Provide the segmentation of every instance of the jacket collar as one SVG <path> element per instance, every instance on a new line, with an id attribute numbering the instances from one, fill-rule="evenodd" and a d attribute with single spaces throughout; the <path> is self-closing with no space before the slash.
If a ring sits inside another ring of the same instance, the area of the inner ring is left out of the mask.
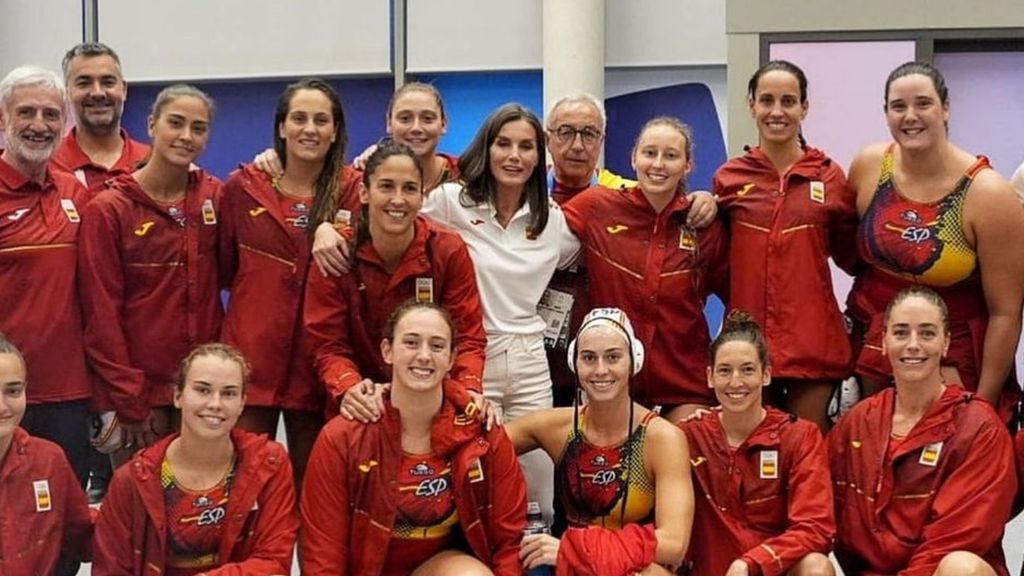
<path id="1" fill-rule="evenodd" d="M 685 215 L 689 209 L 692 203 L 688 194 L 681 191 L 676 193 L 673 199 L 667 204 L 662 212 L 656 216 L 659 219 L 670 219 L 679 214 Z M 646 209 L 653 213 L 654 209 L 650 202 L 645 195 L 639 184 L 632 187 L 620 189 L 618 193 L 622 194 L 633 203 Z M 685 216 L 681 219 L 685 222 Z"/>
<path id="2" fill-rule="evenodd" d="M 736 450 L 743 451 L 756 447 L 767 448 L 778 447 L 781 443 L 782 429 L 797 418 L 793 415 L 770 406 L 765 406 L 766 416 Z M 719 417 L 720 409 L 716 409 L 704 417 L 707 422 L 706 426 L 712 431 L 713 437 L 720 440 L 722 444 L 728 448 L 726 434 Z"/>
<path id="3" fill-rule="evenodd" d="M 9 190 L 21 192 L 27 192 L 42 191 L 47 189 L 53 185 L 53 180 L 50 165 L 47 166 L 44 184 L 40 185 L 32 181 L 13 166 L 0 158 L 0 184 Z"/>
<path id="4" fill-rule="evenodd" d="M 169 218 L 164 208 L 146 193 L 131 173 L 123 173 L 112 178 L 107 184 L 109 188 L 117 190 L 136 203 L 147 206 Z M 186 212 L 190 212 L 189 205 L 199 200 L 195 192 L 199 190 L 206 176 L 205 171 L 198 169 L 189 171 L 185 198 Z"/>
<path id="5" fill-rule="evenodd" d="M 804 148 L 804 153 L 790 169 L 785 176 L 797 175 L 807 179 L 820 179 L 825 167 L 830 166 L 833 161 L 819 149 L 808 146 Z M 747 147 L 747 152 L 740 160 L 760 171 L 776 171 L 776 168 L 764 153 L 762 147 Z"/>
<path id="6" fill-rule="evenodd" d="M 475 408 L 469 408 L 470 404 L 464 409 L 459 409 L 453 399 L 449 397 L 449 391 L 452 387 L 460 385 L 447 378 L 444 384 L 445 391 L 440 409 L 433 419 L 431 430 L 431 444 L 433 453 L 438 456 L 445 457 L 451 457 L 463 447 L 482 435 L 482 423 L 473 415 Z M 389 437 L 401 439 L 401 426 L 399 410 L 393 406 L 390 400 L 390 396 L 386 396 L 384 424 L 389 428 Z"/>
<path id="7" fill-rule="evenodd" d="M 15 428 L 10 446 L 0 465 L 0 481 L 6 480 L 13 472 L 23 466 L 28 457 L 28 444 L 31 436 L 20 426 Z"/>
<path id="8" fill-rule="evenodd" d="M 234 484 L 231 497 L 231 503 L 247 503 L 255 499 L 254 495 L 271 475 L 282 465 L 276 457 L 270 457 L 268 447 L 269 441 L 266 435 L 258 435 L 236 428 L 230 434 L 236 455 L 236 465 L 235 478 L 243 480 Z M 168 446 L 181 435 L 176 432 L 137 453 L 129 463 L 130 473 L 134 475 L 141 499 L 148 515 L 163 535 L 166 526 L 166 512 L 160 476 L 161 466 L 165 458 Z"/>
<path id="9" fill-rule="evenodd" d="M 423 216 L 417 215 L 414 221 L 414 237 L 402 257 L 402 261 L 396 269 L 396 274 L 410 262 L 421 260 L 422 264 L 426 265 L 426 258 L 427 246 L 434 234 L 433 228 Z M 367 240 L 356 252 L 356 257 L 361 260 L 384 268 L 384 262 L 374 247 L 371 240 Z"/>
<path id="10" fill-rule="evenodd" d="M 955 417 L 959 407 L 973 400 L 973 396 L 957 385 L 946 385 L 945 389 L 938 399 L 931 405 L 925 414 L 911 430 L 893 457 L 912 451 L 926 444 L 944 440 L 955 432 Z M 888 388 L 879 393 L 883 395 L 877 405 L 877 414 L 869 415 L 868 422 L 879 422 L 883 430 L 881 437 L 887 440 L 891 435 L 892 418 L 895 408 L 896 392 L 895 388 Z"/>
<path id="11" fill-rule="evenodd" d="M 77 139 L 77 125 L 64 136 L 57 153 L 67 160 L 63 163 L 71 170 L 75 170 L 90 166 L 107 169 L 93 163 L 91 159 L 81 148 Z M 119 169 L 130 171 L 134 167 L 130 165 L 131 158 L 142 156 L 141 151 L 136 151 L 136 147 L 143 145 L 131 139 L 125 129 L 121 128 L 119 132 L 122 139 L 122 153 L 109 171 L 113 172 Z"/>

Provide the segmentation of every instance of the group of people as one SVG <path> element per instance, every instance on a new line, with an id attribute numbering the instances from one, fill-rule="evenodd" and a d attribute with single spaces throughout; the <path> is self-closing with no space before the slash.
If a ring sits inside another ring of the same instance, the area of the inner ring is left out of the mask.
<path id="1" fill-rule="evenodd" d="M 214 102 L 195 86 L 177 84 L 162 90 L 151 109 L 148 146 L 132 139 L 119 125 L 127 89 L 115 51 L 89 42 L 67 52 L 61 76 L 41 68 L 19 67 L 0 81 L 0 118 L 6 147 L 0 155 L 0 383 L 0 497 L 8 515 L 0 556 L 5 573 L 73 574 L 79 561 L 93 561 L 93 574 L 286 574 L 296 546 L 303 574 L 516 574 L 548 567 L 560 574 L 834 574 L 832 550 L 847 574 L 1007 574 L 1000 539 L 1018 487 L 1010 433 L 1020 394 L 1013 367 L 1024 293 L 1024 209 L 1005 179 L 947 140 L 948 92 L 937 69 L 914 61 L 892 71 L 883 93 L 892 142 L 864 148 L 845 175 L 839 164 L 805 142 L 800 125 L 809 110 L 806 75 L 789 61 L 770 61 L 751 76 L 747 98 L 760 143 L 718 169 L 711 192 L 687 190 L 695 143 L 688 127 L 673 117 L 654 117 L 637 134 L 632 157 L 635 181 L 596 168 L 607 126 L 601 102 L 585 94 L 560 98 L 542 119 L 516 103 L 495 109 L 459 158 L 437 151 L 449 122 L 438 90 L 413 82 L 396 91 L 387 109 L 387 138 L 346 166 L 347 134 L 341 96 L 323 79 L 302 79 L 281 93 L 273 120 L 273 146 L 222 182 L 197 166 L 214 123 Z M 855 373 L 867 398 L 832 425 L 829 409 L 841 381 Z M 523 534 L 528 500 L 568 525 L 556 534 Z M 845 317 L 832 293 L 830 259 L 856 279 Z M 714 293 L 731 311 L 713 340 L 703 310 Z M 116 471 L 93 519 L 83 488 L 102 486 L 106 456 Z M 62 137 L 69 101 L 78 125 Z M 272 439 L 283 417 L 288 451 Z"/>

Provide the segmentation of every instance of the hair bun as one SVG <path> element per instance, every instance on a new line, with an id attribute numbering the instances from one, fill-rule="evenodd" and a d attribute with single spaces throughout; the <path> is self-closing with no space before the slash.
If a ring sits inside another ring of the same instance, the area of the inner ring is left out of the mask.
<path id="1" fill-rule="evenodd" d="M 756 320 L 749 313 L 739 309 L 734 309 L 729 312 L 724 321 L 722 331 L 730 331 L 740 329 L 754 328 L 761 329 Z"/>

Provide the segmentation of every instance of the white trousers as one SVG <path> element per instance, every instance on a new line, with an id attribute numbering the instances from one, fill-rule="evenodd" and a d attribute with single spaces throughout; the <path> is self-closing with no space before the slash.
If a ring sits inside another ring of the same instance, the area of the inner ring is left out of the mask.
<path id="1" fill-rule="evenodd" d="M 541 333 L 528 335 L 515 335 L 511 334 L 489 335 L 483 379 L 484 396 L 501 407 L 507 422 L 533 411 L 552 407 L 552 383 Z M 538 449 L 518 457 L 527 483 L 528 501 L 537 501 L 550 526 L 553 516 L 554 476 L 553 461 L 543 450 Z"/>

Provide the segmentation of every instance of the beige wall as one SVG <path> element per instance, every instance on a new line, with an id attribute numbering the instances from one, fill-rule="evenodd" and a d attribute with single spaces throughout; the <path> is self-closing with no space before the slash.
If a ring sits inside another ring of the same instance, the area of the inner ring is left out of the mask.
<path id="1" fill-rule="evenodd" d="M 761 33 L 879 32 L 911 31 L 908 39 L 913 38 L 913 31 L 923 32 L 954 29 L 975 29 L 1024 28 L 1024 3 L 1020 0 L 859 0 L 847 2 L 839 0 L 727 0 L 726 17 L 728 76 L 728 102 L 729 108 L 727 138 L 730 154 L 740 154 L 743 144 L 756 141 L 756 131 L 748 116 L 739 112 L 746 109 L 746 82 L 759 65 Z"/>

